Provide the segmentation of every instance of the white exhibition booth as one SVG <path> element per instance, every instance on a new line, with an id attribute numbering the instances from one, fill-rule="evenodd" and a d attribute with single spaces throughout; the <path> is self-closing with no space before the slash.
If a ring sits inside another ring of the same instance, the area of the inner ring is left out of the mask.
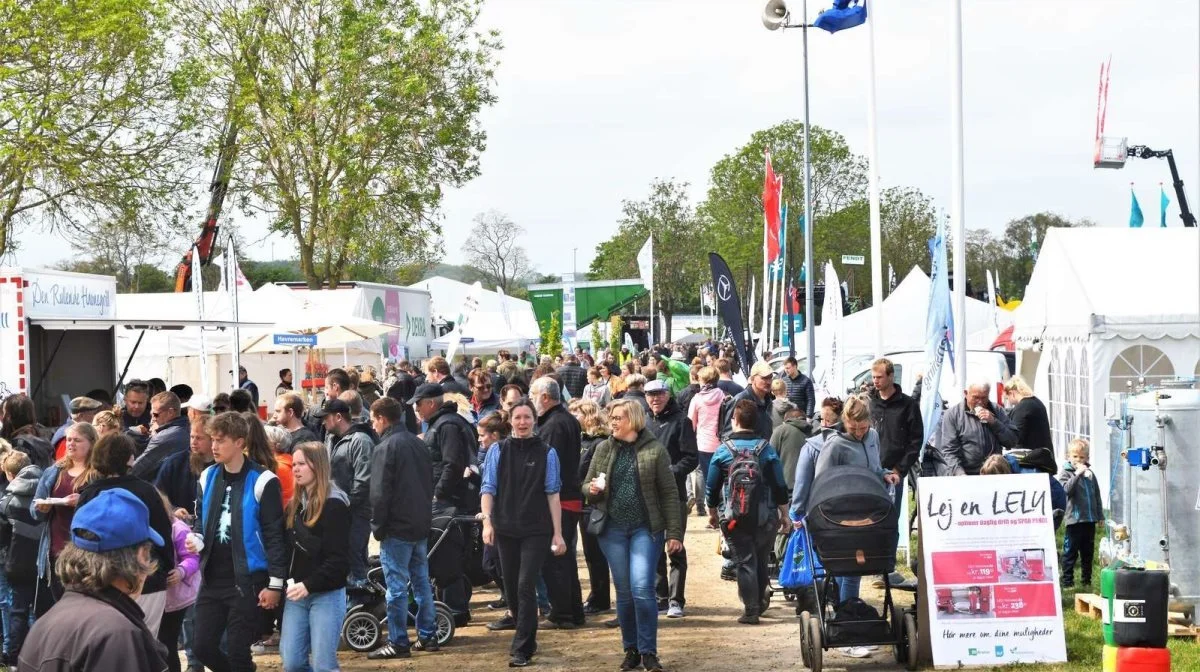
<path id="1" fill-rule="evenodd" d="M 1060 461 L 1071 438 L 1084 436 L 1093 444 L 1092 461 L 1106 498 L 1111 467 L 1108 448 L 1109 434 L 1105 419 L 1105 394 L 1129 391 L 1175 378 L 1200 376 L 1200 271 L 1197 267 L 1200 233 L 1196 228 L 1103 228 L 1057 228 L 1048 230 L 1021 305 L 1015 312 L 1014 340 L 1018 351 L 1018 368 L 1048 408 L 1053 439 Z"/>
<path id="2" fill-rule="evenodd" d="M 297 316 L 307 315 L 326 323 L 383 322 L 401 327 L 381 336 L 318 351 L 316 357 L 328 366 L 373 365 L 380 368 L 388 357 L 427 357 L 429 350 L 429 298 L 426 292 L 383 286 L 314 291 L 290 289 L 286 286 L 267 284 L 253 292 L 241 291 L 238 296 L 238 317 L 241 322 L 267 323 L 292 329 Z M 118 362 L 123 365 L 134 354 L 125 379 L 159 377 L 173 384 L 186 383 L 198 392 L 203 389 L 201 367 L 206 367 L 210 394 L 235 387 L 233 372 L 232 329 L 188 328 L 145 332 L 139 344 L 139 332 L 118 332 Z M 297 387 L 304 377 L 309 356 L 306 349 L 281 346 L 261 353 L 263 337 L 272 338 L 278 329 L 244 328 L 240 331 L 243 353 L 238 358 L 260 390 L 260 399 L 271 405 L 281 369 L 291 368 Z M 116 308 L 118 318 L 134 319 L 152 316 L 159 320 L 197 320 L 200 312 L 195 294 L 160 293 L 117 295 Z M 232 320 L 233 308 L 230 294 L 223 292 L 203 292 L 203 318 L 208 321 Z M 258 343 L 254 353 L 243 352 L 251 345 Z M 201 359 L 202 350 L 208 354 L 206 362 Z"/>
<path id="3" fill-rule="evenodd" d="M 503 348 L 515 352 L 524 350 L 540 342 L 540 330 L 530 302 L 484 288 L 480 293 L 477 311 L 468 319 L 464 332 L 459 354 L 493 354 Z M 430 293 L 432 307 L 431 312 L 435 323 L 455 322 L 458 318 L 472 285 L 440 276 L 435 276 L 410 286 L 410 289 L 421 289 Z M 431 342 L 432 351 L 445 351 L 449 345 L 450 337 L 448 333 Z"/>

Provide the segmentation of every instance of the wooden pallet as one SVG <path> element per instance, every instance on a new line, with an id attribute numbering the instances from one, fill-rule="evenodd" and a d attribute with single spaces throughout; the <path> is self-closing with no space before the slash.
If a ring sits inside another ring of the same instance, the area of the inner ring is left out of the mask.
<path id="1" fill-rule="evenodd" d="M 1075 594 L 1075 611 L 1080 614 L 1096 620 L 1102 620 L 1107 606 L 1107 599 L 1095 594 Z M 1169 612 L 1168 636 L 1172 638 L 1190 639 L 1200 645 L 1200 627 L 1187 623 L 1187 616 L 1179 612 Z"/>
<path id="2" fill-rule="evenodd" d="M 1075 611 L 1094 620 L 1103 620 L 1107 607 L 1107 599 L 1095 594 L 1085 593 L 1075 594 Z"/>

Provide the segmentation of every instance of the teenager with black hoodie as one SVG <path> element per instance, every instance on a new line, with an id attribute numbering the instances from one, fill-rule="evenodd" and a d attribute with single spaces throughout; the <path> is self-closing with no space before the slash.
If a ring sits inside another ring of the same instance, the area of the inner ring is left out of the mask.
<path id="1" fill-rule="evenodd" d="M 208 427 L 215 462 L 200 475 L 195 530 L 202 539 L 201 560 L 202 585 L 196 603 L 194 655 L 206 667 L 216 672 L 254 672 L 250 648 L 259 633 L 261 621 L 257 607 L 273 611 L 280 603 L 288 565 L 281 488 L 274 474 L 246 458 L 244 452 L 250 432 L 246 419 L 233 411 L 214 416 Z"/>

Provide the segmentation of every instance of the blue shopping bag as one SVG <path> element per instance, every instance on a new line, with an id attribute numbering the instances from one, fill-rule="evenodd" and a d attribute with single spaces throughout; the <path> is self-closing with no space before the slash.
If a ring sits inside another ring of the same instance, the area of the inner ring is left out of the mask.
<path id="1" fill-rule="evenodd" d="M 814 584 L 815 570 L 820 565 L 812 549 L 807 530 L 803 528 L 793 532 L 789 538 L 780 571 L 778 582 L 781 587 L 791 590 L 808 587 Z"/>

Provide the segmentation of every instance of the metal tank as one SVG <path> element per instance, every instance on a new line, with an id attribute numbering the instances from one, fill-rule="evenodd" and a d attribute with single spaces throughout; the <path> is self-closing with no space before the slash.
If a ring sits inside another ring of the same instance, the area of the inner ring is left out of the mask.
<path id="1" fill-rule="evenodd" d="M 1168 386 L 1128 397 L 1124 415 L 1129 428 L 1114 428 L 1114 434 L 1122 437 L 1126 446 L 1114 460 L 1111 517 L 1129 527 L 1131 551 L 1135 557 L 1168 563 L 1171 574 L 1171 609 L 1189 614 L 1195 621 L 1195 610 L 1200 601 L 1200 494 L 1200 390 Z"/>

